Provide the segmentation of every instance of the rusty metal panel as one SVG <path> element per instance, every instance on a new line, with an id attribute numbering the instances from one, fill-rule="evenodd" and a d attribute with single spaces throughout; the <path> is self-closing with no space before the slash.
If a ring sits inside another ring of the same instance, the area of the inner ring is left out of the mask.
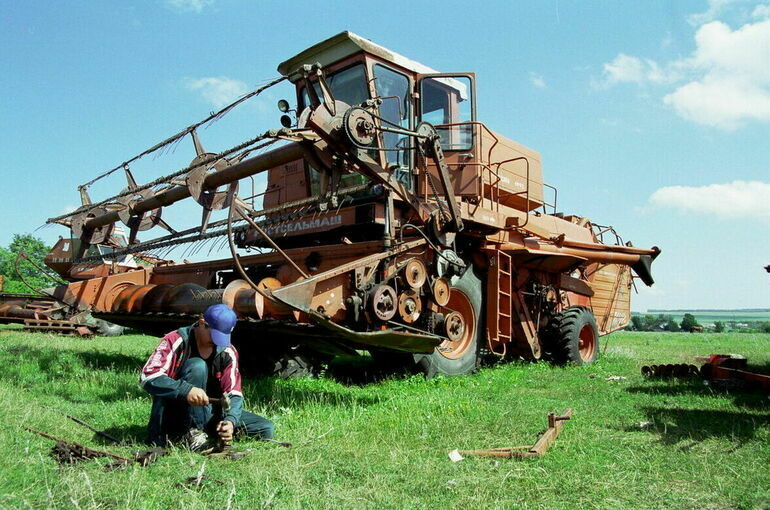
<path id="1" fill-rule="evenodd" d="M 630 320 L 630 297 L 631 275 L 628 266 L 616 264 L 601 264 L 589 277 L 594 294 L 590 299 L 590 305 L 597 320 L 597 324 L 602 335 L 625 327 Z"/>
<path id="2" fill-rule="evenodd" d="M 484 172 L 484 181 L 486 186 L 497 186 L 499 190 L 499 203 L 521 210 L 533 210 L 543 205 L 544 200 L 542 171 L 540 155 L 536 152 L 503 136 L 485 129 L 480 129 L 478 155 L 482 164 L 490 166 L 494 172 Z M 527 207 L 527 196 L 530 202 Z"/>

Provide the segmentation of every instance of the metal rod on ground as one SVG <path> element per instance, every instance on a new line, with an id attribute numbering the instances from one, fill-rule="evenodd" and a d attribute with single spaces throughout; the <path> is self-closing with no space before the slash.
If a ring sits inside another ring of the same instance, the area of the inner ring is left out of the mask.
<path id="1" fill-rule="evenodd" d="M 135 460 L 108 452 L 89 448 L 81 445 L 77 445 L 86 451 L 96 455 L 110 457 L 123 462 L 130 463 L 135 462 Z M 26 430 L 46 438 L 60 443 L 71 444 L 77 444 L 77 443 L 65 440 L 57 437 L 34 429 L 26 426 L 22 427 Z"/>
<path id="2" fill-rule="evenodd" d="M 46 406 L 46 408 L 52 411 L 56 412 L 85 427 L 92 431 L 98 435 L 118 445 L 127 445 L 129 444 L 103 431 L 99 430 L 80 419 L 73 416 L 67 414 L 61 411 L 56 410 Z"/>
<path id="3" fill-rule="evenodd" d="M 550 446 L 560 433 L 563 427 L 565 421 L 570 420 L 573 414 L 573 409 L 569 408 L 564 411 L 561 416 L 557 416 L 553 413 L 548 413 L 548 429 L 539 437 L 537 442 L 532 446 L 523 446 L 477 450 L 458 450 L 461 455 L 487 456 L 506 458 L 534 458 L 543 456 Z M 526 451 L 515 451 L 517 450 L 528 450 Z"/>

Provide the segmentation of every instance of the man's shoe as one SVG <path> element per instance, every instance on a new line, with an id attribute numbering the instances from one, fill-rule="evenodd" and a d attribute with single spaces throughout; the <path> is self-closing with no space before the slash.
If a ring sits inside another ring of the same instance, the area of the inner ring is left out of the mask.
<path id="1" fill-rule="evenodd" d="M 192 428 L 182 437 L 182 444 L 194 452 L 198 452 L 204 450 L 208 445 L 208 435 L 202 430 L 196 428 Z"/>

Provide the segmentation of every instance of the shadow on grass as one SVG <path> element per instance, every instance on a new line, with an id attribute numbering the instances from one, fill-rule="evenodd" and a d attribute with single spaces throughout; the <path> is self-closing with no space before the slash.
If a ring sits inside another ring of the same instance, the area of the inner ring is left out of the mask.
<path id="1" fill-rule="evenodd" d="M 117 353 L 110 353 L 102 351 L 86 351 L 70 350 L 59 348 L 54 349 L 38 348 L 20 345 L 18 346 L 11 346 L 5 349 L 4 357 L 18 357 L 25 360 L 34 360 L 38 362 L 41 370 L 46 371 L 61 364 L 62 358 L 73 357 L 78 360 L 82 366 L 91 370 L 111 370 L 121 372 L 139 372 L 146 361 L 144 358 Z"/>
<path id="2" fill-rule="evenodd" d="M 0 372 L 0 380 L 5 380 L 14 386 L 32 389 L 76 403 L 88 403 L 96 401 L 111 402 L 139 396 L 143 393 L 133 377 L 129 382 L 125 377 L 112 377 L 110 391 L 84 394 L 82 385 L 77 382 L 92 378 L 97 371 L 106 379 L 110 378 L 109 372 L 124 374 L 138 374 L 145 361 L 137 357 L 99 351 L 80 351 L 57 348 L 38 348 L 26 346 L 9 346 L 0 356 L 0 362 L 5 366 Z"/>
<path id="3" fill-rule="evenodd" d="M 327 405 L 345 407 L 353 405 L 367 406 L 379 403 L 381 399 L 375 396 L 357 395 L 347 391 L 332 391 L 324 389 L 312 380 L 307 384 L 296 385 L 286 383 L 279 378 L 269 377 L 270 378 L 253 379 L 245 381 L 244 388 L 244 393 L 249 401 L 263 402 L 276 409 L 283 407 L 298 408 L 315 405 Z"/>
<path id="4" fill-rule="evenodd" d="M 751 388 L 739 384 L 727 387 L 723 384 L 715 384 L 711 383 L 707 385 L 699 378 L 689 379 L 656 379 L 647 385 L 631 386 L 625 390 L 631 393 L 642 393 L 652 395 L 666 395 L 671 396 L 694 395 L 722 398 L 731 398 L 735 406 L 755 409 L 769 408 L 766 391 L 751 391 Z"/>
<path id="5" fill-rule="evenodd" d="M 389 379 L 398 379 L 414 374 L 416 370 L 410 370 L 404 367 L 400 367 L 396 365 L 380 362 L 369 356 L 360 356 L 358 357 L 336 357 L 328 366 L 325 376 L 341 384 L 352 386 L 365 386 L 371 384 L 376 384 Z"/>
<path id="6" fill-rule="evenodd" d="M 103 429 L 102 430 L 126 444 L 139 445 L 144 445 L 147 438 L 147 427 L 145 422 L 140 424 L 124 425 L 115 426 Z M 93 441 L 100 444 L 110 445 L 115 444 L 104 437 L 94 433 Z M 149 417 L 149 408 L 148 415 Z"/>
<path id="7" fill-rule="evenodd" d="M 757 429 L 770 425 L 770 416 L 754 414 L 746 412 L 733 412 L 710 410 L 655 407 L 642 407 L 647 419 L 652 425 L 642 430 L 637 426 L 624 429 L 629 432 L 637 432 L 642 431 L 660 435 L 660 442 L 665 445 L 680 445 L 681 449 L 688 449 L 698 443 L 711 438 L 726 438 L 735 440 L 740 445 L 754 439 Z"/>

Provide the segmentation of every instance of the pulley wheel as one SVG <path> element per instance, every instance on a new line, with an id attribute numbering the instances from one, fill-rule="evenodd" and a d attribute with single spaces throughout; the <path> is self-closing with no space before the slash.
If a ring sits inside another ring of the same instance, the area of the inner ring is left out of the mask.
<path id="1" fill-rule="evenodd" d="M 223 158 L 203 166 L 198 166 L 189 172 L 185 179 L 186 184 L 191 195 L 196 201 L 205 208 L 211 210 L 217 210 L 229 207 L 238 190 L 238 180 L 228 184 L 226 189 L 222 191 L 212 190 L 204 190 L 203 185 L 206 178 L 209 173 L 223 170 L 229 166 L 229 162 Z M 216 155 L 211 153 L 202 153 L 192 160 L 189 166 L 195 166 Z"/>
<path id="2" fill-rule="evenodd" d="M 410 324 L 416 321 L 420 316 L 422 309 L 421 299 L 415 290 L 410 289 L 401 293 L 399 297 L 398 310 L 400 315 L 404 322 Z"/>
<path id="3" fill-rule="evenodd" d="M 114 224 L 109 224 L 90 230 L 85 229 L 85 224 L 91 219 L 108 213 L 107 209 L 99 207 L 87 211 L 73 216 L 71 220 L 71 229 L 74 235 L 79 238 L 83 242 L 90 245 L 106 243 L 113 231 Z"/>
<path id="4" fill-rule="evenodd" d="M 433 296 L 434 300 L 437 304 L 441 306 L 445 306 L 448 304 L 451 290 L 449 282 L 446 278 L 441 277 L 436 279 L 433 283 L 432 288 Z"/>
<path id="5" fill-rule="evenodd" d="M 346 111 L 344 117 L 344 123 L 345 133 L 352 142 L 357 145 L 367 146 L 373 143 L 376 137 L 376 124 L 374 116 L 367 110 L 357 107 L 353 107 Z"/>
<path id="6" fill-rule="evenodd" d="M 466 329 L 465 320 L 460 312 L 452 311 L 445 317 L 444 324 L 445 333 L 451 342 L 458 342 L 462 339 Z"/>
<path id="7" fill-rule="evenodd" d="M 160 223 L 162 208 L 158 208 L 145 212 L 140 215 L 132 215 L 132 209 L 137 202 L 153 197 L 155 195 L 151 189 L 144 189 L 123 197 L 117 200 L 118 207 L 117 214 L 121 221 L 127 226 L 133 230 L 140 231 L 148 230 Z M 121 193 L 128 191 L 126 187 Z"/>
<path id="8" fill-rule="evenodd" d="M 272 277 L 266 277 L 258 282 L 257 287 L 261 290 L 269 290 L 271 291 L 279 288 L 283 285 L 279 279 Z"/>
<path id="9" fill-rule="evenodd" d="M 397 309 L 397 298 L 396 291 L 388 285 L 379 285 L 371 292 L 369 302 L 370 310 L 376 317 L 382 321 L 387 321 L 391 319 L 395 316 Z"/>
<path id="10" fill-rule="evenodd" d="M 425 283 L 427 276 L 427 270 L 425 265 L 420 259 L 414 259 L 408 262 L 404 270 L 404 276 L 407 283 L 412 289 L 419 289 Z"/>

